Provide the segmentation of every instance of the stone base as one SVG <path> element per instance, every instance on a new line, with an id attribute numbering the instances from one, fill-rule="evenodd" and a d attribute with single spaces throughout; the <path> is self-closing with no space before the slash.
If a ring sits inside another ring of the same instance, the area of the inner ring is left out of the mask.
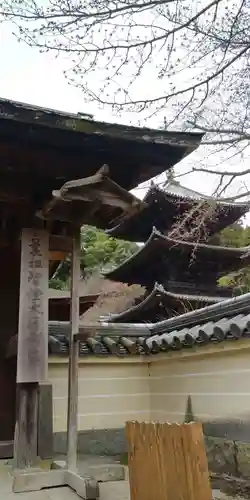
<path id="1" fill-rule="evenodd" d="M 44 488 L 54 487 L 61 486 L 65 485 L 65 472 L 61 470 L 53 471 L 48 471 L 44 472 L 40 469 L 34 469 L 32 468 L 28 470 L 17 470 L 13 471 L 13 492 L 17 493 L 22 492 L 34 491 L 38 491 Z"/>
<path id="2" fill-rule="evenodd" d="M 78 468 L 79 474 L 83 477 L 92 477 L 98 482 L 121 481 L 125 480 L 125 467 L 119 464 L 106 464 L 88 465 L 88 461 L 81 461 L 81 458 L 78 463 Z M 65 470 L 67 466 L 66 461 L 60 460 L 54 460 L 51 467 L 54 470 L 60 470 L 64 469 Z"/>
<path id="3" fill-rule="evenodd" d="M 51 488 L 61 486 L 70 486 L 79 496 L 85 500 L 95 500 L 99 499 L 99 489 L 97 481 L 92 478 L 84 478 L 79 475 L 78 474 L 64 469 L 52 470 L 44 472 L 40 469 L 31 469 L 28 471 L 20 471 L 16 470 L 13 475 L 13 492 L 17 493 L 22 492 L 38 491 L 45 488 Z"/>

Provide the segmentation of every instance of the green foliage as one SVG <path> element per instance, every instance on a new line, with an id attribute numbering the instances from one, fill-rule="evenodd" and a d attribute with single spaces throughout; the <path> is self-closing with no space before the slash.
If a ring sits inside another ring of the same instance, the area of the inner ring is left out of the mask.
<path id="1" fill-rule="evenodd" d="M 83 226 L 81 233 L 81 268 L 83 276 L 87 276 L 97 270 L 119 265 L 121 263 L 138 249 L 138 246 L 134 243 L 128 242 L 110 237 L 107 236 L 103 231 L 91 226 Z M 58 289 L 63 289 L 69 283 L 70 269 L 70 260 L 68 257 L 60 266 L 54 278 L 50 282 L 50 287 Z"/>
<path id="2" fill-rule="evenodd" d="M 84 226 L 82 229 L 82 253 L 81 266 L 85 274 L 89 274 L 98 269 L 118 265 L 135 252 L 138 248 L 136 244 L 109 237 L 102 231 L 90 226 Z"/>
<path id="3" fill-rule="evenodd" d="M 55 276 L 55 277 L 51 279 L 49 283 L 49 287 L 55 289 L 59 290 L 63 290 L 64 289 L 67 282 Z"/>
<path id="4" fill-rule="evenodd" d="M 220 236 L 220 243 L 222 246 L 233 247 L 237 247 L 237 248 L 246 246 L 250 245 L 250 227 L 245 227 L 245 228 L 239 223 L 238 223 L 224 229 L 221 233 Z"/>
<path id="5" fill-rule="evenodd" d="M 235 223 L 222 231 L 219 235 L 215 235 L 211 240 L 211 244 L 218 244 L 222 246 L 229 247 L 237 247 L 235 248 L 244 247 L 250 245 L 250 227 L 244 227 L 239 223 Z M 226 276 L 220 278 L 218 282 L 220 286 L 233 286 L 235 291 L 236 295 L 244 293 L 250 291 L 250 267 L 245 267 L 236 272 L 233 272 Z"/>

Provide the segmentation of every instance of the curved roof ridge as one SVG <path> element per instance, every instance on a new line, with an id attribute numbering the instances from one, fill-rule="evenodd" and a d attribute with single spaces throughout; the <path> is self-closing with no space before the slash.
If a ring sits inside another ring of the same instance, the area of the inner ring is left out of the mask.
<path id="1" fill-rule="evenodd" d="M 170 246 L 171 244 L 173 248 L 180 245 L 184 248 L 192 248 L 196 251 L 202 250 L 202 249 L 215 251 L 219 253 L 220 252 L 234 253 L 239 255 L 239 257 L 250 257 L 249 246 L 243 247 L 226 247 L 217 245 L 213 245 L 202 243 L 198 243 L 179 239 L 175 239 L 164 235 L 153 226 L 151 234 L 146 242 L 134 253 L 117 266 L 110 271 L 105 272 L 101 273 L 108 278 L 114 272 L 116 272 L 121 269 L 129 263 L 135 260 L 137 256 L 144 253 L 148 249 L 149 249 L 152 243 L 157 240 L 164 242 L 171 248 Z"/>
<path id="2" fill-rule="evenodd" d="M 179 293 L 175 293 L 165 289 L 162 285 L 155 283 L 153 290 L 139 303 L 130 307 L 119 313 L 112 313 L 107 316 L 105 316 L 105 320 L 109 322 L 114 322 L 126 319 L 128 315 L 138 313 L 146 308 L 153 299 L 156 299 L 156 307 L 163 297 L 169 297 L 178 300 L 184 300 L 189 301 L 206 302 L 212 304 L 220 302 L 227 299 L 224 297 L 215 297 L 189 294 Z"/>
<path id="3" fill-rule="evenodd" d="M 147 197 L 150 192 L 157 191 L 163 194 L 168 195 L 185 200 L 195 201 L 214 202 L 219 205 L 241 207 L 250 209 L 250 201 L 231 201 L 226 198 L 218 198 L 211 196 L 206 195 L 190 188 L 188 188 L 180 184 L 173 181 L 171 181 L 167 184 L 163 188 L 156 184 L 152 183 L 144 197 L 143 201 L 147 202 Z"/>
<path id="4" fill-rule="evenodd" d="M 133 313 L 139 312 L 140 310 L 145 308 L 151 300 L 156 299 L 158 299 L 157 302 L 161 300 L 162 296 L 162 295 L 166 295 L 167 293 L 163 286 L 158 284 L 159 283 L 155 283 L 154 287 L 150 293 L 150 294 L 145 297 L 142 301 L 137 304 L 133 305 L 129 308 L 119 313 L 111 314 L 107 317 L 107 321 L 112 322 L 127 316 L 128 314 Z"/>
<path id="5" fill-rule="evenodd" d="M 238 313 L 249 312 L 250 308 L 250 291 L 248 293 L 221 301 L 215 304 L 208 305 L 202 308 L 185 313 L 177 317 L 167 319 L 150 326 L 151 334 L 154 335 L 159 332 L 170 332 L 176 329 L 192 325 L 192 326 L 207 322 L 211 320 L 215 321 L 219 319 L 233 314 L 235 315 Z"/>

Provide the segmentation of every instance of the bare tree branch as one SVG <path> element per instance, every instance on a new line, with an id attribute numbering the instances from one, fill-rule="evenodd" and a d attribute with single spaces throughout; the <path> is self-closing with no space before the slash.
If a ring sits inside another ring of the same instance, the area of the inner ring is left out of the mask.
<path id="1" fill-rule="evenodd" d="M 81 89 L 86 100 L 96 101 L 102 106 L 110 106 L 118 112 L 125 110 L 141 114 L 143 120 L 158 115 L 164 128 L 179 127 L 184 130 L 197 130 L 205 132 L 203 144 L 212 148 L 215 157 L 222 150 L 229 159 L 246 153 L 250 144 L 250 28 L 250 0 L 212 0 L 94 0 L 0 0 L 0 14 L 2 21 L 12 21 L 17 39 L 44 52 L 52 51 L 56 55 L 68 56 L 72 62 L 70 69 L 65 70 L 65 76 L 71 84 Z M 220 198 L 236 180 L 250 174 L 244 167 L 239 172 L 229 171 L 222 162 L 220 168 L 213 171 L 219 178 L 214 194 Z M 212 169 L 202 166 L 191 171 L 212 173 Z M 245 197 L 249 190 L 245 187 Z"/>
<path id="2" fill-rule="evenodd" d="M 239 171 L 223 171 L 215 169 L 211 169 L 203 167 L 193 167 L 192 171 L 193 170 L 195 172 L 203 172 L 211 174 L 219 175 L 236 177 L 243 176 L 249 174 L 250 174 L 250 168 Z"/>

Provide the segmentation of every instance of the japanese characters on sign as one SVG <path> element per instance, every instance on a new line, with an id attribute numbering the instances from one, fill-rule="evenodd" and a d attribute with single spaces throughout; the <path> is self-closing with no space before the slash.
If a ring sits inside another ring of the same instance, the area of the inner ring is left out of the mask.
<path id="1" fill-rule="evenodd" d="M 48 353 L 48 298 L 47 294 L 48 286 L 48 261 L 49 239 L 48 233 L 44 230 L 24 229 L 22 235 L 21 270 L 19 320 L 18 343 L 17 382 L 21 383 L 30 382 L 38 382 L 45 381 L 47 377 Z"/>

